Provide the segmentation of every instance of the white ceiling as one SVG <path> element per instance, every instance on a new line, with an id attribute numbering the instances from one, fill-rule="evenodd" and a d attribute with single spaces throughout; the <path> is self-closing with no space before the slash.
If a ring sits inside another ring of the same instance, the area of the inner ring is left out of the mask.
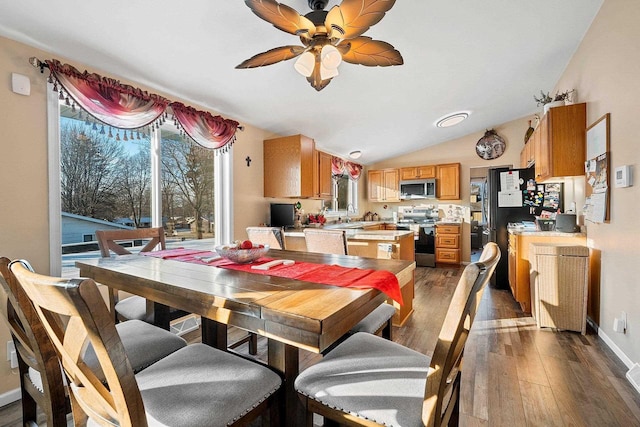
<path id="1" fill-rule="evenodd" d="M 319 149 L 345 157 L 351 150 L 362 150 L 361 163 L 369 164 L 483 130 L 538 111 L 532 95 L 553 89 L 604 0 L 399 0 L 380 22 L 363 35 L 391 43 L 404 56 L 404 66 L 377 68 L 342 63 L 339 74 L 325 89 L 318 93 L 293 68 L 293 60 L 257 69 L 238 70 L 233 67 L 255 54 L 282 45 L 299 44 L 299 40 L 255 16 L 242 0 L 111 0 L 107 1 L 59 0 L 0 0 L 0 34 L 86 65 L 114 77 L 126 78 L 219 112 L 224 116 L 283 135 L 302 133 L 315 139 Z M 472 114 L 464 123 L 448 129 L 435 128 L 434 123 L 444 115 L 463 110 Z M 306 0 L 282 0 L 303 14 L 310 12 Z M 329 8 L 340 1 L 330 0 Z"/>

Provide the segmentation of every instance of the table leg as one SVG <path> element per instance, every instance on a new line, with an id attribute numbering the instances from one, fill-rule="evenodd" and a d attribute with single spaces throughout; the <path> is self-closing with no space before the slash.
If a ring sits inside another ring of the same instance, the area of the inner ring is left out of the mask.
<path id="1" fill-rule="evenodd" d="M 153 303 L 154 315 L 154 322 L 153 320 L 154 325 L 166 330 L 170 330 L 170 310 L 169 306 L 156 302 Z"/>
<path id="2" fill-rule="evenodd" d="M 203 343 L 225 351 L 227 350 L 227 325 L 212 320 L 202 316 L 201 321 L 202 344 Z"/>
<path id="3" fill-rule="evenodd" d="M 294 382 L 299 372 L 299 348 L 272 339 L 268 339 L 268 365 L 284 374 L 284 418 L 287 425 L 293 425 L 300 426 L 304 425 L 305 415 L 303 406 L 294 388 Z"/>

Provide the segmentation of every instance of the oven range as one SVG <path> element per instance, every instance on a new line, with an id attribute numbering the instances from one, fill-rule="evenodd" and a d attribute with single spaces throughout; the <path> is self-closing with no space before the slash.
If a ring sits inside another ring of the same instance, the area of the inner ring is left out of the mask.
<path id="1" fill-rule="evenodd" d="M 435 267 L 435 224 L 437 217 L 437 208 L 430 206 L 428 207 L 400 207 L 398 211 L 399 215 L 398 225 L 407 227 L 415 233 L 415 260 L 417 266 L 428 267 Z"/>

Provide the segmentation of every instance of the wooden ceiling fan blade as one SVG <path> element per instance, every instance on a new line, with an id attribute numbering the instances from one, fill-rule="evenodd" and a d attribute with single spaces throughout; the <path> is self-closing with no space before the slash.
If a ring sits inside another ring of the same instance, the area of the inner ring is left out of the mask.
<path id="1" fill-rule="evenodd" d="M 346 62 L 368 66 L 386 66 L 403 65 L 403 60 L 402 55 L 390 44 L 386 42 L 374 40 L 369 37 L 362 36 L 341 43 L 337 47 L 342 54 L 342 59 Z"/>
<path id="2" fill-rule="evenodd" d="M 292 45 L 288 45 L 271 49 L 253 56 L 235 67 L 236 69 L 253 68 L 270 65 L 296 57 L 306 50 L 304 47 Z"/>
<path id="3" fill-rule="evenodd" d="M 277 28 L 285 32 L 302 37 L 306 39 L 311 39 L 315 33 L 316 27 L 311 20 L 301 15 L 294 9 L 286 5 L 277 2 L 273 0 L 245 0 L 245 4 L 259 17 L 275 26 Z"/>
<path id="4" fill-rule="evenodd" d="M 339 6 L 334 6 L 328 13 L 325 20 L 325 25 L 329 33 L 329 38 L 348 39 L 358 37 L 368 30 L 371 26 L 379 22 L 392 7 L 395 3 L 395 0 L 344 0 Z"/>

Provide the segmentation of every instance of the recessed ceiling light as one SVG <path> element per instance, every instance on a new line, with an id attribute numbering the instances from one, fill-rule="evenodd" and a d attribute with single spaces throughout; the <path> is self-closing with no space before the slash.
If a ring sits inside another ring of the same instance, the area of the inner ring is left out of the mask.
<path id="1" fill-rule="evenodd" d="M 444 117 L 440 119 L 436 122 L 436 126 L 440 128 L 453 126 L 458 124 L 464 120 L 469 116 L 469 112 L 457 112 L 459 113 L 454 113 Z"/>
<path id="2" fill-rule="evenodd" d="M 357 159 L 361 157 L 362 153 L 360 150 L 356 150 L 349 153 L 349 157 L 353 159 Z"/>

